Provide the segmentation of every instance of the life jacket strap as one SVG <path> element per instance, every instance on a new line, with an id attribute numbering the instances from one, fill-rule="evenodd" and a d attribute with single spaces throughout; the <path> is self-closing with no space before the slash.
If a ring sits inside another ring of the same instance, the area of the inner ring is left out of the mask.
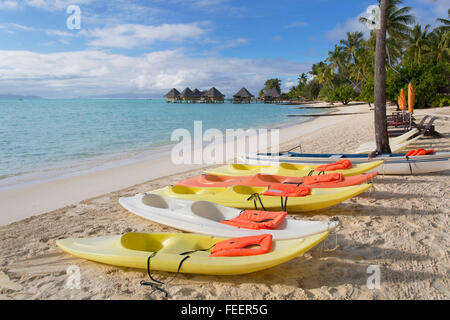
<path id="1" fill-rule="evenodd" d="M 212 249 L 213 247 L 214 249 L 215 244 L 210 247 L 205 249 L 200 249 L 188 251 L 180 253 L 179 255 L 185 255 L 201 251 L 208 251 Z"/>
<path id="2" fill-rule="evenodd" d="M 296 183 L 298 182 L 284 182 L 281 184 L 286 184 L 300 186 L 303 184 L 303 181 L 301 182 Z"/>
<path id="3" fill-rule="evenodd" d="M 246 200 L 248 201 L 253 199 L 255 208 L 255 210 L 258 210 L 256 200 L 259 200 L 259 202 L 261 206 L 264 211 L 267 211 L 264 206 L 261 198 L 259 193 L 254 193 Z"/>
<path id="4" fill-rule="evenodd" d="M 139 283 L 143 286 L 149 286 L 153 288 L 154 290 L 149 294 L 151 294 L 156 290 L 157 290 L 165 294 L 166 299 L 169 295 L 168 291 L 167 291 L 160 286 L 160 285 L 164 285 L 169 283 L 173 281 L 178 275 L 181 268 L 183 264 L 190 256 L 187 256 L 183 258 L 180 262 L 178 266 L 178 268 L 174 276 L 169 281 L 163 282 L 159 280 L 154 279 L 151 274 L 150 268 L 150 264 L 151 258 L 155 256 L 158 252 L 154 252 L 148 257 L 147 264 L 147 271 L 149 278 L 154 282 L 148 282 L 143 280 Z M 194 250 L 197 251 L 202 251 L 200 250 Z M 182 254 L 186 254 L 188 253 L 184 253 Z"/>

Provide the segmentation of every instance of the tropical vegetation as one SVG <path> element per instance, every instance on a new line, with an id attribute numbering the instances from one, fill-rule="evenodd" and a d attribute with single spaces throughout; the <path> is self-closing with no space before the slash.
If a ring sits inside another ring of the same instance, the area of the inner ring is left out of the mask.
<path id="1" fill-rule="evenodd" d="M 437 19 L 435 29 L 428 25 L 417 24 L 411 7 L 402 5 L 402 0 L 390 0 L 387 10 L 386 43 L 386 96 L 388 101 L 396 104 L 399 93 L 402 88 L 407 91 L 408 84 L 412 83 L 415 89 L 416 97 L 416 108 L 420 108 L 450 105 L 449 87 L 450 71 L 450 53 L 449 49 L 450 33 L 450 20 L 445 18 Z M 372 31 L 365 39 L 363 32 L 348 32 L 346 36 L 328 52 L 328 58 L 313 65 L 309 76 L 303 73 L 299 76 L 297 85 L 292 87 L 286 96 L 292 99 L 303 98 L 314 100 L 318 99 L 341 102 L 345 104 L 352 100 L 361 100 L 370 103 L 374 103 L 374 72 L 376 37 L 376 32 Z M 368 19 L 361 16 L 360 23 L 367 23 Z M 450 8 L 447 16 L 450 18 Z"/>

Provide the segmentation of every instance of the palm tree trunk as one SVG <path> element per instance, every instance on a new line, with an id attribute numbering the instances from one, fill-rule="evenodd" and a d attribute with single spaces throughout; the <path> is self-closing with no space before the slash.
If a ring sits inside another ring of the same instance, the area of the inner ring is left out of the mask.
<path id="1" fill-rule="evenodd" d="M 392 64 L 392 60 L 388 45 L 386 45 L 386 51 L 388 59 L 388 66 L 408 83 L 411 81 L 404 76 L 396 69 L 394 67 Z"/>
<path id="2" fill-rule="evenodd" d="M 367 82 L 368 81 L 366 77 L 364 75 L 360 70 L 357 64 L 357 61 L 353 53 L 352 52 L 353 61 L 354 59 L 354 64 L 359 74 L 361 75 L 365 82 Z"/>
<path id="3" fill-rule="evenodd" d="M 374 94 L 375 114 L 374 118 L 375 122 L 375 131 L 376 149 L 375 153 L 391 153 L 388 136 L 387 128 L 386 105 L 386 39 L 387 17 L 388 8 L 389 4 L 389 0 L 380 0 L 380 12 L 381 10 L 380 19 L 380 27 L 377 31 L 376 40 L 375 63 L 375 73 Z"/>

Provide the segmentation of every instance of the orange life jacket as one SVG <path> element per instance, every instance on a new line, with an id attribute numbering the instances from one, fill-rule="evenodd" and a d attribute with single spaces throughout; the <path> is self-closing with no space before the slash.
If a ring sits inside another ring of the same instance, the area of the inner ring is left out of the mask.
<path id="1" fill-rule="evenodd" d="M 415 149 L 409 151 L 405 156 L 407 157 L 412 156 L 430 155 L 434 154 L 434 150 L 433 149 L 427 150 L 420 148 L 416 150 L 413 150 Z"/>
<path id="2" fill-rule="evenodd" d="M 262 195 L 267 196 L 293 197 L 298 197 L 307 196 L 311 193 L 311 189 L 309 187 L 292 185 L 282 184 L 276 184 L 278 185 L 271 187 L 270 185 L 267 190 L 262 193 Z"/>
<path id="3" fill-rule="evenodd" d="M 331 171 L 343 169 L 348 169 L 352 168 L 352 164 L 350 160 L 341 160 L 331 164 L 327 164 L 319 166 L 314 170 L 316 171 Z"/>
<path id="4" fill-rule="evenodd" d="M 242 256 L 249 256 L 263 254 L 269 252 L 271 247 L 272 239 L 272 234 L 264 234 L 262 235 L 234 238 L 226 240 L 216 243 L 212 251 L 212 254 L 208 257 L 219 257 Z M 248 248 L 253 246 L 258 246 L 258 248 Z"/>
<path id="5" fill-rule="evenodd" d="M 265 229 L 274 229 L 283 221 L 287 214 L 288 213 L 284 211 L 276 212 L 264 211 L 250 210 L 246 210 L 234 219 L 221 221 L 221 223 L 233 226 L 240 228 L 252 229 L 256 230 Z"/>
<path id="6" fill-rule="evenodd" d="M 329 174 L 312 176 L 308 176 L 304 177 L 303 184 L 306 185 L 311 185 L 319 183 L 330 182 L 341 182 L 344 180 L 343 175 L 342 173 L 333 173 Z"/>

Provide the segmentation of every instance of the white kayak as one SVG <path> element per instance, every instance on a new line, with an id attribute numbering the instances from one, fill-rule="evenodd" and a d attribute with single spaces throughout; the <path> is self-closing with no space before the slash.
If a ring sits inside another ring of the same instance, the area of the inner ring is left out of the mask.
<path id="1" fill-rule="evenodd" d="M 397 137 L 389 138 L 389 142 L 394 145 L 396 144 L 400 144 L 407 141 L 409 139 L 419 132 L 420 131 L 416 128 L 413 128 L 413 129 L 409 131 L 404 134 Z M 376 143 L 373 141 L 369 141 L 371 142 L 367 142 L 360 145 L 359 148 L 368 147 L 376 147 Z"/>
<path id="2" fill-rule="evenodd" d="M 418 136 L 406 141 L 399 143 L 390 143 L 391 153 L 396 153 L 402 151 L 419 139 L 423 136 L 422 134 L 418 135 Z M 364 154 L 369 154 L 375 150 L 375 145 L 368 145 L 364 146 L 360 146 L 355 152 L 355 153 Z"/>
<path id="3" fill-rule="evenodd" d="M 333 163 L 340 160 L 349 159 L 353 164 L 364 163 L 370 161 L 384 160 L 384 163 L 371 171 L 376 171 L 381 175 L 423 174 L 450 170 L 450 152 L 437 152 L 432 155 L 406 157 L 406 153 L 400 153 L 382 154 L 370 159 L 368 154 L 312 154 L 289 152 L 282 152 L 275 154 L 262 153 L 254 154 L 243 154 L 239 155 L 239 160 L 243 163 L 264 165 L 268 165 L 281 162 L 286 163 L 309 165 L 320 165 Z"/>
<path id="4" fill-rule="evenodd" d="M 277 229 L 265 229 L 259 230 L 243 229 L 221 223 L 219 221 L 232 219 L 240 215 L 241 210 L 227 207 L 218 204 L 205 201 L 190 201 L 170 198 L 154 194 L 150 194 L 142 193 L 132 197 L 123 197 L 119 199 L 119 203 L 127 210 L 143 218 L 181 230 L 196 233 L 228 238 L 236 237 L 251 236 L 263 234 L 271 234 L 274 240 L 281 240 L 301 238 L 321 233 L 332 230 L 337 227 L 338 222 L 334 221 L 327 222 L 286 219 L 279 225 Z"/>

